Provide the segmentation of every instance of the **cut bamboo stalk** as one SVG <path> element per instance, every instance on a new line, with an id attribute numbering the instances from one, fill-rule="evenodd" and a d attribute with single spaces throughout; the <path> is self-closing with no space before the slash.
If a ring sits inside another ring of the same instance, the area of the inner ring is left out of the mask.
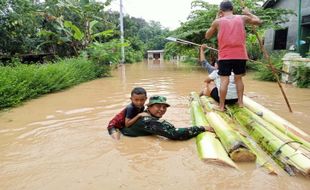
<path id="1" fill-rule="evenodd" d="M 269 159 L 270 157 L 260 149 L 256 143 L 250 140 L 242 135 L 238 133 L 239 136 L 242 140 L 247 146 L 256 156 L 256 162 L 259 167 L 263 167 L 267 170 L 270 175 L 278 175 L 279 171 L 278 172 L 270 162 Z"/>
<path id="2" fill-rule="evenodd" d="M 255 161 L 256 159 L 256 155 L 252 152 L 249 149 L 239 136 L 238 136 L 236 131 L 232 129 L 232 128 L 224 119 L 219 116 L 219 114 L 214 111 L 212 111 L 212 106 L 205 97 L 201 97 L 202 104 L 206 111 L 206 116 L 207 120 L 211 126 L 215 131 L 216 135 L 218 136 L 224 147 L 232 159 L 232 160 L 242 162 L 251 161 Z"/>
<path id="3" fill-rule="evenodd" d="M 256 156 L 256 163 L 258 167 L 260 167 L 265 168 L 270 175 L 277 175 L 281 173 L 281 170 L 277 167 L 274 166 L 276 165 L 273 161 L 259 146 L 248 134 L 246 128 L 243 128 L 245 127 L 239 125 L 237 126 L 233 119 L 223 112 L 218 112 L 218 113 L 225 121 L 229 123 L 232 128 L 236 131 L 237 131 L 237 134 L 241 139 L 249 148 Z M 208 101 L 207 104 L 211 104 L 207 107 L 211 107 L 214 103 L 214 100 L 210 97 L 206 97 Z"/>
<path id="4" fill-rule="evenodd" d="M 209 163 L 214 163 L 220 165 L 232 167 L 238 169 L 237 165 L 232 161 L 223 147 L 220 141 L 217 139 L 215 134 L 210 132 L 206 132 L 199 134 L 196 138 L 196 142 L 199 155 L 200 158 L 205 161 Z"/>
<path id="5" fill-rule="evenodd" d="M 232 167 L 238 169 L 237 165 L 233 162 L 227 154 L 224 148 L 220 142 L 216 137 L 214 133 L 210 132 L 205 132 L 200 134 L 196 137 L 196 141 L 199 157 L 203 160 L 209 163 L 209 162 Z M 191 106 L 192 124 L 198 126 L 209 126 L 202 108 L 199 102 L 199 98 L 197 94 L 195 93 L 191 93 L 192 100 L 191 101 Z"/>
<path id="6" fill-rule="evenodd" d="M 253 139 L 251 139 L 249 135 L 245 132 L 247 130 L 243 128 L 245 127 L 239 126 L 238 127 L 234 121 L 233 121 L 231 117 L 230 117 L 225 113 L 222 112 L 218 114 L 227 122 L 229 122 L 231 127 L 236 131 L 237 131 L 237 134 L 241 139 L 247 146 L 256 156 L 256 162 L 258 166 L 259 167 L 263 167 L 267 170 L 270 175 L 278 175 L 278 173 L 280 173 L 279 169 L 275 169 L 274 165 L 270 162 L 271 160 L 271 158 L 262 150 L 261 149 Z"/>
<path id="7" fill-rule="evenodd" d="M 306 133 L 289 122 L 263 106 L 257 103 L 248 97 L 244 95 L 243 99 L 245 107 L 249 109 L 253 112 L 259 115 L 265 120 L 271 123 L 272 124 L 279 130 L 284 134 L 297 141 L 303 144 L 308 150 L 310 149 L 310 145 L 309 140 L 310 142 L 310 136 Z"/>
<path id="8" fill-rule="evenodd" d="M 250 116 L 246 110 L 248 108 L 240 108 L 236 106 L 229 106 L 228 109 L 240 124 L 246 127 L 251 136 L 260 144 L 263 149 L 273 156 L 273 157 L 281 167 L 282 167 L 292 176 L 294 169 L 305 175 L 310 175 L 310 159 L 300 152 L 295 150 L 291 147 L 286 144 L 288 143 L 281 140 L 275 136 L 268 130 L 262 126 Z"/>
<path id="9" fill-rule="evenodd" d="M 284 142 L 290 142 L 288 145 L 295 149 L 297 152 L 297 150 L 302 152 L 303 154 L 309 158 L 310 158 L 310 150 L 306 147 L 300 142 L 301 140 L 297 137 L 299 140 L 297 141 L 284 134 L 275 127 L 270 123 L 266 121 L 248 109 L 243 110 L 248 113 L 251 117 L 253 119 L 257 122 L 262 126 L 271 132 L 271 133 Z"/>

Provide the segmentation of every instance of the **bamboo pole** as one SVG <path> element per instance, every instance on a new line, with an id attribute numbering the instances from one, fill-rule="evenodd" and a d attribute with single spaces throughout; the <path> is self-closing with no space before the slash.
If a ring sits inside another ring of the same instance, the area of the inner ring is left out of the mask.
<path id="1" fill-rule="evenodd" d="M 212 106 L 205 97 L 201 97 L 202 105 L 206 113 L 206 117 L 212 128 L 215 130 L 216 134 L 220 139 L 224 147 L 232 159 L 232 160 L 242 162 L 256 161 L 256 155 L 251 152 L 244 142 L 242 140 L 227 122 L 221 117 L 220 117 L 218 113 L 212 110 Z"/>
<path id="2" fill-rule="evenodd" d="M 239 137 L 256 156 L 256 163 L 259 168 L 265 168 L 268 172 L 270 175 L 274 175 L 283 174 L 281 171 L 273 161 L 259 146 L 247 132 L 246 133 L 247 129 L 241 125 L 237 125 L 235 121 L 226 113 L 222 112 L 217 112 L 225 121 L 229 123 L 229 124 L 237 133 Z M 215 101 L 210 97 L 209 96 L 206 100 L 202 97 L 202 102 L 209 101 L 206 103 L 213 104 L 214 104 Z"/>
<path id="3" fill-rule="evenodd" d="M 259 167 L 263 167 L 267 170 L 270 175 L 278 175 L 278 173 L 280 173 L 279 169 L 274 167 L 274 164 L 271 163 L 271 159 L 248 134 L 244 128 L 244 127 L 236 124 L 231 117 L 229 117 L 226 113 L 222 112 L 219 112 L 220 116 L 226 121 L 230 123 L 230 125 L 236 132 L 237 130 L 237 134 L 247 146 L 256 156 L 256 162 L 258 166 Z"/>
<path id="4" fill-rule="evenodd" d="M 290 112 L 292 112 L 292 110 L 289 102 L 285 92 L 284 91 L 279 79 L 278 74 L 277 76 L 276 70 L 274 66 L 271 62 L 270 56 L 269 55 L 263 44 L 261 39 L 256 30 L 254 26 L 253 25 L 252 30 L 253 32 L 255 36 L 256 36 L 259 43 L 260 49 L 262 51 L 265 58 L 268 62 L 269 68 L 271 69 L 272 73 L 276 79 L 277 83 L 284 98 Z M 245 4 L 243 0 L 239 0 L 243 9 L 245 6 Z"/>
<path id="5" fill-rule="evenodd" d="M 303 140 L 297 137 L 298 138 L 291 138 L 283 133 L 275 127 L 270 123 L 266 121 L 248 109 L 243 110 L 254 120 L 269 131 L 275 136 L 284 142 L 290 142 L 288 145 L 295 149 L 296 151 L 300 151 L 306 156 L 310 159 L 310 149 L 306 146 L 310 143 L 306 144 L 303 144 Z"/>
<path id="6" fill-rule="evenodd" d="M 227 166 L 232 167 L 236 169 L 238 169 L 237 165 L 229 158 L 224 148 L 214 133 L 210 132 L 205 132 L 200 134 L 196 137 L 196 141 L 198 153 L 200 158 L 205 161 Z M 197 94 L 195 93 L 191 93 L 191 109 L 192 123 L 193 125 L 202 126 L 209 126 L 202 108 L 199 102 L 199 98 Z"/>
<path id="7" fill-rule="evenodd" d="M 279 139 L 263 126 L 256 121 L 245 111 L 248 108 L 240 108 L 237 106 L 229 106 L 228 109 L 240 124 L 241 125 L 247 128 L 248 131 L 251 135 L 261 146 L 265 150 L 274 158 L 281 167 L 291 175 L 293 175 L 295 170 L 305 175 L 310 175 L 310 159 L 301 152 L 294 149 L 287 144 L 290 142 L 285 142 Z"/>
<path id="8" fill-rule="evenodd" d="M 245 95 L 243 98 L 244 100 L 244 105 L 253 112 L 260 115 L 260 117 L 272 124 L 280 131 L 284 134 L 297 141 L 300 142 L 309 149 L 310 149 L 310 145 L 309 140 L 310 142 L 310 136 L 305 132 L 298 128 L 288 121 L 261 105 L 257 103 Z"/>
<path id="9" fill-rule="evenodd" d="M 172 41 L 173 41 L 177 43 L 184 44 L 189 44 L 201 47 L 203 45 L 199 44 L 185 40 L 177 38 L 171 37 L 169 37 L 165 39 Z M 270 66 L 265 64 L 265 63 L 255 60 L 251 59 L 249 59 L 249 61 L 263 65 L 267 67 L 268 68 L 270 68 Z M 290 74 L 287 72 L 276 68 L 272 68 L 277 72 L 286 74 Z M 206 47 L 206 48 L 214 51 L 218 52 L 218 50 L 214 48 L 207 46 Z"/>

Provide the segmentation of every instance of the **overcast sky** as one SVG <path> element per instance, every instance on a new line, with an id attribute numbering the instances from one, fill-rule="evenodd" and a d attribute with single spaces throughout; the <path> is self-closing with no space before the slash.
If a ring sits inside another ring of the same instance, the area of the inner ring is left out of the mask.
<path id="1" fill-rule="evenodd" d="M 191 11 L 191 4 L 192 0 L 123 0 L 123 7 L 124 14 L 128 14 L 133 17 L 142 18 L 148 21 L 152 20 L 160 22 L 162 26 L 166 27 L 170 29 L 175 29 L 180 26 L 180 22 L 184 22 L 190 13 Z M 120 0 L 113 0 L 110 7 L 108 9 L 119 11 Z M 214 4 L 218 4 L 223 0 L 204 0 L 207 2 Z"/>

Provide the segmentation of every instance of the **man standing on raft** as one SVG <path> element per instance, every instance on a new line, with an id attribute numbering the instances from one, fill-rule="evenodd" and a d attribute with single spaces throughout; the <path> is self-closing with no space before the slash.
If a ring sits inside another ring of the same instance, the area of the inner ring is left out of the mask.
<path id="1" fill-rule="evenodd" d="M 225 103 L 225 99 L 229 82 L 229 77 L 233 71 L 235 75 L 235 81 L 237 89 L 238 101 L 239 106 L 243 108 L 243 100 L 244 86 L 242 78 L 245 75 L 246 69 L 245 69 L 248 58 L 246 47 L 246 39 L 245 24 L 259 25 L 263 22 L 256 16 L 250 13 L 248 8 L 243 8 L 243 15 L 233 15 L 233 6 L 232 2 L 228 1 L 223 1 L 220 5 L 220 9 L 216 18 L 211 25 L 211 26 L 207 31 L 205 35 L 205 39 L 210 39 L 217 31 L 218 45 L 219 49 L 218 60 L 218 68 L 221 81 L 220 88 L 220 95 L 219 110 L 224 112 Z"/>

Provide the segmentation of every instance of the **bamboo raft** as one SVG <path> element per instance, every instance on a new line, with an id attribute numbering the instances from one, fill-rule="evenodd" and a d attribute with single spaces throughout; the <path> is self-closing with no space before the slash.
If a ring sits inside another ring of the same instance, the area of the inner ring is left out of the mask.
<path id="1" fill-rule="evenodd" d="M 212 109 L 215 104 L 213 98 L 200 97 L 194 91 L 191 95 L 191 111 L 192 121 L 194 125 L 211 127 L 214 129 L 214 133 L 207 131 L 197 136 L 196 141 L 199 157 L 205 161 L 230 166 L 234 168 L 239 168 L 235 162 L 255 162 L 259 167 L 264 168 L 271 174 L 276 175 L 280 172 L 278 166 L 282 167 L 290 176 L 299 173 L 310 177 L 310 150 L 309 135 L 284 119 L 247 97 L 244 97 L 245 108 L 240 108 L 237 106 L 228 106 L 226 112 L 219 112 Z"/>

